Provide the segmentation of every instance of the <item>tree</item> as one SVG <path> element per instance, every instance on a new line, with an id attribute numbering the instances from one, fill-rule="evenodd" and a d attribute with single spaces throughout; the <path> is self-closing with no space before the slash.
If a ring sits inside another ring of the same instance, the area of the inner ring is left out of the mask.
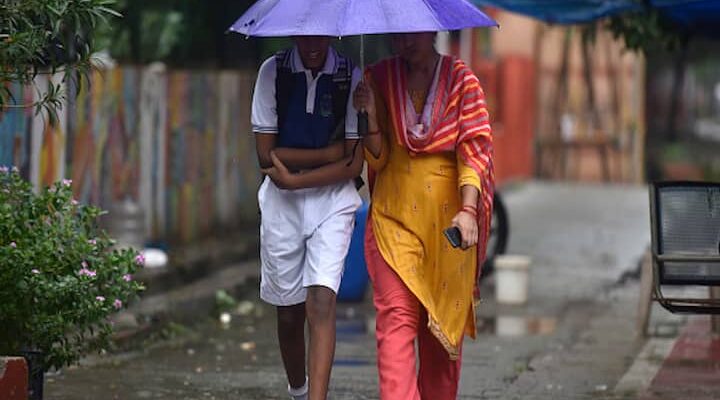
<path id="1" fill-rule="evenodd" d="M 52 118 L 60 107 L 65 96 L 63 88 L 69 79 L 75 79 L 79 89 L 82 78 L 86 76 L 91 67 L 90 58 L 94 50 L 93 39 L 96 29 L 110 17 L 120 16 L 113 8 L 116 0 L 3 0 L 0 7 L 0 116 L 6 109 L 35 107 L 38 112 L 46 110 Z M 62 82 L 53 84 L 46 90 L 35 87 L 38 92 L 38 100 L 29 104 L 22 103 L 22 99 L 14 98 L 10 84 L 14 82 L 23 85 L 34 85 L 34 78 L 39 74 L 54 74 L 59 72 L 63 74 Z"/>
<path id="2" fill-rule="evenodd" d="M 613 34 L 617 38 L 621 38 L 624 42 L 627 49 L 633 51 L 647 53 L 658 50 L 674 51 L 680 49 L 687 40 L 687 33 L 668 20 L 664 19 L 656 9 L 649 9 L 639 12 L 625 13 L 608 18 L 607 27 Z"/>

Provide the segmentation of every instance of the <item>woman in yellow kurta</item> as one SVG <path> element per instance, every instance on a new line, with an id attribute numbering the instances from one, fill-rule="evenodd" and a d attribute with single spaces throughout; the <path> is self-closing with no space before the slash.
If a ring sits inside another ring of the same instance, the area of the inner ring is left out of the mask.
<path id="1" fill-rule="evenodd" d="M 462 339 L 465 334 L 475 337 L 474 300 L 479 265 L 483 260 L 491 210 L 493 185 L 491 133 L 483 92 L 475 75 L 459 60 L 437 54 L 434 48 L 434 33 L 393 34 L 393 45 L 399 55 L 370 67 L 366 73 L 367 84 L 361 84 L 353 97 L 356 107 L 367 109 L 370 131 L 364 142 L 371 178 L 372 203 L 366 237 L 366 258 L 374 290 L 374 301 L 377 313 L 378 364 L 381 400 L 455 399 L 459 380 Z M 459 227 L 462 238 L 462 248 L 452 248 L 442 232 L 450 226 Z M 415 340 L 417 340 L 420 370 L 416 372 Z"/>

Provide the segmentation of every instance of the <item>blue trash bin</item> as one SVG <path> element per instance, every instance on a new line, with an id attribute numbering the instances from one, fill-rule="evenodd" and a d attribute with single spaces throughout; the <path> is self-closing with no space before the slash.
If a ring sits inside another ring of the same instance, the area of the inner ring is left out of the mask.
<path id="1" fill-rule="evenodd" d="M 364 253 L 364 236 L 369 206 L 368 202 L 364 202 L 356 212 L 356 221 L 345 263 L 345 267 L 337 297 L 338 301 L 349 302 L 358 302 L 363 301 L 369 280 Z"/>

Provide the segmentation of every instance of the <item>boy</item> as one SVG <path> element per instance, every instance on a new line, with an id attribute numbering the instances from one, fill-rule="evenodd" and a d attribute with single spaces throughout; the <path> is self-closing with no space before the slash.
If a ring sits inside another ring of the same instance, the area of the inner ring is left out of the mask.
<path id="1" fill-rule="evenodd" d="M 322 400 L 326 399 L 335 346 L 335 302 L 354 224 L 354 215 L 361 202 L 352 180 L 362 172 L 362 151 L 353 151 L 358 138 L 356 112 L 348 98 L 360 79 L 360 71 L 330 46 L 330 38 L 321 36 L 300 36 L 294 38 L 295 46 L 268 59 L 261 66 L 254 92 L 252 108 L 252 123 L 261 170 L 266 176 L 259 190 L 258 197 L 261 213 L 261 299 L 277 307 L 278 336 L 283 362 L 289 383 L 288 390 L 293 400 Z M 309 326 L 309 372 L 306 378 L 304 333 L 306 318 Z"/>

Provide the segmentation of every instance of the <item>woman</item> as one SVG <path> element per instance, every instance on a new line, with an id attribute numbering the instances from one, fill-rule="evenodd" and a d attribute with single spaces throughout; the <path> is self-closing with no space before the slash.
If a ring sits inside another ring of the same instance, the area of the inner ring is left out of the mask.
<path id="1" fill-rule="evenodd" d="M 367 110 L 369 117 L 369 132 L 364 144 L 371 177 L 372 204 L 365 241 L 366 257 L 374 291 L 374 302 L 377 314 L 377 342 L 381 400 L 456 399 L 459 379 L 462 339 L 465 334 L 475 337 L 474 293 L 489 229 L 492 201 L 493 179 L 491 130 L 483 92 L 475 75 L 462 61 L 438 54 L 434 47 L 435 32 L 392 35 L 392 42 L 398 56 L 380 62 L 366 70 L 366 82 L 359 85 L 353 100 L 356 108 Z M 450 226 L 459 228 L 462 239 L 461 248 L 453 248 L 442 233 Z M 415 339 L 418 347 L 419 369 L 416 373 Z"/>

